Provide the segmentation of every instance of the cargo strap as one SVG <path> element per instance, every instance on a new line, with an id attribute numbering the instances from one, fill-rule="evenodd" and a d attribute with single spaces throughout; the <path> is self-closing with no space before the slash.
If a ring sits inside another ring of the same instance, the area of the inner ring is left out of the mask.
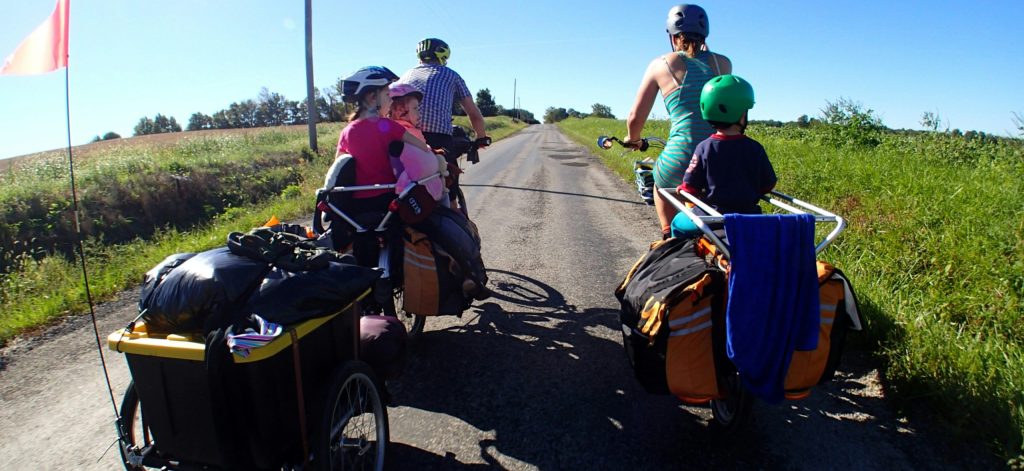
<path id="1" fill-rule="evenodd" d="M 303 449 L 303 469 L 308 463 L 310 454 L 306 421 L 306 416 L 302 383 L 300 353 L 297 333 L 294 328 L 289 331 L 291 337 L 295 374 L 299 424 L 300 426 L 300 433 Z"/>

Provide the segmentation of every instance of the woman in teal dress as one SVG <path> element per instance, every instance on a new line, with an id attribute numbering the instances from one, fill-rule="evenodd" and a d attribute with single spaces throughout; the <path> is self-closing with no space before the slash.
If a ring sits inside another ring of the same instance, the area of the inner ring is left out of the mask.
<path id="1" fill-rule="evenodd" d="M 709 28 L 706 12 L 700 6 L 683 4 L 673 7 L 668 14 L 667 31 L 674 52 L 656 57 L 647 68 L 627 120 L 626 144 L 639 144 L 643 127 L 651 111 L 656 95 L 660 91 L 672 124 L 665 148 L 657 159 L 654 167 L 655 187 L 655 205 L 664 238 L 668 236 L 672 219 L 678 211 L 659 194 L 658 188 L 675 188 L 680 185 L 696 145 L 714 132 L 710 125 L 702 119 L 699 107 L 699 100 L 702 87 L 711 77 L 732 73 L 732 62 L 723 55 L 709 51 L 706 44 Z"/>

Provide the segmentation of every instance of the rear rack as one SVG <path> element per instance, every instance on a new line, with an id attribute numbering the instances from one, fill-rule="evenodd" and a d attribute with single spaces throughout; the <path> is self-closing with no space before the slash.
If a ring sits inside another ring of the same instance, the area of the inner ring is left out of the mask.
<path id="1" fill-rule="evenodd" d="M 718 247 L 727 258 L 731 257 L 728 244 L 723 241 L 714 231 L 710 225 L 724 223 L 724 217 L 718 212 L 695 196 L 682 191 L 669 189 L 659 189 L 662 195 L 674 206 L 687 216 L 708 239 Z M 834 223 L 835 227 L 815 246 L 815 253 L 818 254 L 831 244 L 846 227 L 846 222 L 844 218 L 814 205 L 777 191 L 771 191 L 770 196 L 764 195 L 761 199 L 791 214 L 813 214 L 816 223 Z M 680 196 L 708 214 L 707 216 L 696 214 L 691 207 L 687 206 Z"/>
<path id="2" fill-rule="evenodd" d="M 343 219 L 349 224 L 358 232 L 367 232 L 371 230 L 360 225 L 347 214 L 335 205 L 327 200 L 327 198 L 322 198 L 323 194 L 352 192 L 371 190 L 392 190 L 396 188 L 396 184 L 392 183 L 390 184 L 377 184 L 353 186 L 341 186 L 329 188 L 321 188 L 317 190 L 317 201 L 321 201 L 332 212 Z M 398 195 L 396 199 L 401 200 L 407 196 L 413 189 L 416 186 L 437 178 L 441 177 L 440 173 L 435 173 L 422 179 L 410 182 L 409 186 L 402 192 Z M 383 232 L 394 213 L 389 210 L 375 229 L 371 229 L 375 232 Z"/>

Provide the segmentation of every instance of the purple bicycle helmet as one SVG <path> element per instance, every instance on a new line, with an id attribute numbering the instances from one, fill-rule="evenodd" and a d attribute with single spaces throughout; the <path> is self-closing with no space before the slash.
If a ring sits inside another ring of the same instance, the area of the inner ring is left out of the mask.
<path id="1" fill-rule="evenodd" d="M 709 36 L 709 23 L 707 15 L 704 9 L 698 5 L 688 4 L 681 4 L 671 8 L 668 14 L 667 23 L 667 32 L 672 36 L 682 33 L 693 33 L 705 38 Z"/>

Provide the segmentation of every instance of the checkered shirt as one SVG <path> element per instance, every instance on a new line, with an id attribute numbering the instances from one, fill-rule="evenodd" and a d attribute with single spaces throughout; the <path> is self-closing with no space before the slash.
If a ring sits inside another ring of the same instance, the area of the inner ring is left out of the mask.
<path id="1" fill-rule="evenodd" d="M 420 108 L 420 127 L 423 132 L 452 135 L 452 114 L 453 102 L 471 96 L 470 92 L 464 81 L 458 73 L 446 66 L 435 64 L 422 64 L 409 70 L 400 78 L 399 82 L 411 85 L 422 91 L 424 95 Z"/>

